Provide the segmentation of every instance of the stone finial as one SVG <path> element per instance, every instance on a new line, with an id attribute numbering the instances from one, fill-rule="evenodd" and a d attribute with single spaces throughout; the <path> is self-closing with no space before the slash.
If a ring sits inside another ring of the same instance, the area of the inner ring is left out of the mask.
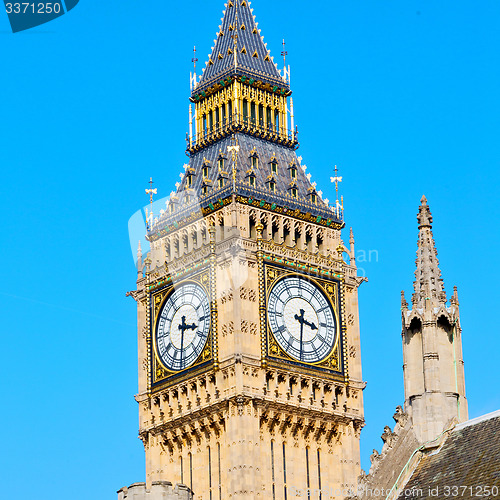
<path id="1" fill-rule="evenodd" d="M 453 289 L 453 293 L 450 299 L 450 304 L 459 305 L 458 296 L 457 286 L 454 286 Z"/>
<path id="2" fill-rule="evenodd" d="M 425 226 L 432 227 L 432 217 L 429 206 L 428 206 L 426 198 L 424 194 L 421 199 L 421 204 L 419 208 L 419 212 L 417 218 L 419 225 L 419 229 Z"/>
<path id="3" fill-rule="evenodd" d="M 350 237 L 349 241 L 351 245 L 354 245 L 355 241 L 354 239 L 352 227 L 350 229 Z"/>

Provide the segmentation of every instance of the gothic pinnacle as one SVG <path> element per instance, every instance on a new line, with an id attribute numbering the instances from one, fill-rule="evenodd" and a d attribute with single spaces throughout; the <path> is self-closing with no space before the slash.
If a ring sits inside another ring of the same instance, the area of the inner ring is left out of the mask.
<path id="1" fill-rule="evenodd" d="M 426 198 L 424 194 L 421 199 L 421 204 L 419 208 L 419 214 L 417 215 L 417 219 L 419 224 L 419 228 L 426 226 L 432 229 L 432 217 L 429 206 L 428 206 Z"/>
<path id="2" fill-rule="evenodd" d="M 431 301 L 434 306 L 438 306 L 438 304 L 443 302 L 444 288 L 438 261 L 432 230 L 432 216 L 425 196 L 422 196 L 417 217 L 419 233 L 414 286 L 414 294 L 411 302 L 419 307 L 424 307 L 425 301 Z"/>
<path id="3" fill-rule="evenodd" d="M 403 310 L 407 310 L 408 308 L 408 304 L 405 298 L 405 293 L 403 289 L 401 292 L 401 307 Z"/>

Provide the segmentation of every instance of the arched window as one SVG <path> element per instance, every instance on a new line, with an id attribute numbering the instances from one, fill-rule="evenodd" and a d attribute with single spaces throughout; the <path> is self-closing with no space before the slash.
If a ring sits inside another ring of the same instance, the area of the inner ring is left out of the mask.
<path id="1" fill-rule="evenodd" d="M 306 471 L 306 476 L 307 494 L 307 498 L 310 499 L 311 498 L 310 483 L 310 477 L 309 458 L 309 447 L 306 447 L 305 451 Z"/>
<path id="2" fill-rule="evenodd" d="M 222 498 L 222 487 L 221 468 L 221 462 L 220 447 L 220 443 L 217 443 L 217 450 L 218 470 L 218 484 L 219 500 L 223 499 Z"/>
<path id="3" fill-rule="evenodd" d="M 190 489 L 193 490 L 193 467 L 192 454 L 190 451 L 188 455 L 189 459 L 189 463 L 190 477 Z"/>
<path id="4" fill-rule="evenodd" d="M 317 451 L 317 455 L 318 477 L 319 500 L 322 500 L 322 492 L 321 473 L 321 467 L 320 454 L 320 450 L 318 447 Z"/>
<path id="5" fill-rule="evenodd" d="M 208 117 L 208 126 L 209 132 L 211 132 L 213 128 L 214 119 L 213 118 L 213 111 L 210 111 Z"/>
<path id="6" fill-rule="evenodd" d="M 276 500 L 275 481 L 275 472 L 274 451 L 274 440 L 271 440 L 271 448 L 270 452 L 271 460 L 271 470 L 272 490 L 272 496 L 273 500 Z"/>
<path id="7" fill-rule="evenodd" d="M 248 119 L 248 103 L 246 99 L 244 99 L 242 104 L 243 112 L 243 120 L 245 124 L 247 123 Z"/>
<path id="8" fill-rule="evenodd" d="M 287 485 L 286 466 L 286 445 L 284 441 L 282 446 L 283 462 L 283 472 L 284 492 L 284 499 L 287 500 Z"/>
<path id="9" fill-rule="evenodd" d="M 210 446 L 207 447 L 208 455 L 208 474 L 209 494 L 209 499 L 212 500 L 212 477 L 211 458 L 211 450 Z"/>

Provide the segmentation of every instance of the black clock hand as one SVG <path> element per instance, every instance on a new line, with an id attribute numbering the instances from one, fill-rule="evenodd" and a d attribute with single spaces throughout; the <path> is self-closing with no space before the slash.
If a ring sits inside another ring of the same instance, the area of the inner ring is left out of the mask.
<path id="1" fill-rule="evenodd" d="M 304 322 L 301 322 L 300 329 L 300 353 L 299 360 L 302 361 L 303 340 L 303 332 Z"/>
<path id="2" fill-rule="evenodd" d="M 303 329 L 304 323 L 307 323 L 305 319 L 304 318 L 304 312 L 306 312 L 302 309 L 300 309 L 300 316 L 296 314 L 295 314 L 294 318 L 299 321 L 300 325 L 300 349 L 299 360 L 302 361 L 303 338 Z"/>
<path id="3" fill-rule="evenodd" d="M 181 354 L 180 363 L 182 368 L 183 349 L 184 339 L 184 334 L 185 330 L 190 329 L 195 330 L 197 327 L 194 323 L 190 325 L 185 323 L 186 317 L 182 316 L 180 325 L 178 325 L 179 330 L 181 330 Z"/>
<path id="4" fill-rule="evenodd" d="M 295 314 L 294 318 L 300 323 L 300 353 L 299 360 L 302 361 L 303 338 L 303 329 L 304 325 L 310 326 L 309 327 L 313 330 L 319 329 L 318 328 L 314 322 L 310 322 L 305 319 L 304 316 L 305 311 L 302 309 L 300 309 L 300 315 Z"/>
<path id="5" fill-rule="evenodd" d="M 184 329 L 181 329 L 181 341 L 180 358 L 180 366 L 182 369 L 183 356 L 183 352 L 184 334 Z"/>

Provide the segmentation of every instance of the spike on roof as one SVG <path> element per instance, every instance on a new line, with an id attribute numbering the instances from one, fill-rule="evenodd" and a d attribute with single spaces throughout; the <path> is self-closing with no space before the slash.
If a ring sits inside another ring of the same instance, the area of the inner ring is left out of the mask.
<path id="1" fill-rule="evenodd" d="M 261 36 L 255 36 L 256 32 L 261 35 L 248 1 L 232 1 L 228 2 L 220 27 L 220 33 L 227 33 L 227 36 L 217 36 L 209 60 L 213 62 L 205 67 L 200 81 L 195 90 L 197 92 L 210 86 L 229 75 L 238 74 L 249 76 L 280 87 L 289 88 L 279 72 L 271 57 L 268 49 Z M 231 53 L 228 51 L 234 49 L 235 41 L 238 49 L 236 58 L 218 58 L 219 54 Z"/>
<path id="2" fill-rule="evenodd" d="M 419 232 L 414 287 L 413 304 L 419 307 L 424 307 L 425 300 L 430 300 L 436 308 L 442 301 L 446 302 L 446 298 L 443 280 L 441 277 L 438 258 L 432 231 L 432 216 L 425 196 L 423 196 L 417 217 Z"/>

